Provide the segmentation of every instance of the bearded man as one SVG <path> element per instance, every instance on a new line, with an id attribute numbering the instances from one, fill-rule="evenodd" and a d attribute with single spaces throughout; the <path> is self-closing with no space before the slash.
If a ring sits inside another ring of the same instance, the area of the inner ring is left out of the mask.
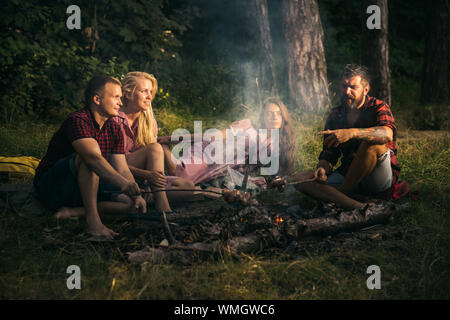
<path id="1" fill-rule="evenodd" d="M 332 109 L 327 119 L 324 130 L 318 133 L 324 136 L 323 149 L 319 156 L 319 161 L 315 172 L 300 172 L 296 174 L 295 179 L 300 180 L 316 178 L 314 181 L 296 185 L 297 189 L 316 199 L 326 202 L 333 202 L 345 208 L 363 208 L 365 204 L 349 197 L 353 193 L 376 196 L 390 188 L 398 181 L 399 171 L 397 160 L 397 146 L 396 139 L 397 127 L 389 106 L 384 102 L 368 95 L 370 88 L 370 77 L 366 67 L 350 64 L 345 67 L 341 77 L 340 93 L 341 105 Z M 336 170 L 332 169 L 341 157 L 341 166 Z"/>

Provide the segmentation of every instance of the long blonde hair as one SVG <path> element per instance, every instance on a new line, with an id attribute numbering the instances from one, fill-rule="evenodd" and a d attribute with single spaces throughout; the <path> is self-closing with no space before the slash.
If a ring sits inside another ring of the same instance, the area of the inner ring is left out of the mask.
<path id="1" fill-rule="evenodd" d="M 155 133 L 154 116 L 151 104 L 150 103 L 150 107 L 142 112 L 140 114 L 138 118 L 136 140 L 137 145 L 144 146 L 157 141 Z M 152 81 L 152 101 L 155 96 L 157 92 L 158 87 L 156 78 L 151 74 L 144 72 L 128 72 L 123 79 L 122 90 L 124 92 L 123 97 L 123 104 L 125 108 L 129 102 L 127 96 L 126 98 L 126 93 L 130 93 L 131 97 L 133 95 L 136 88 L 138 79 L 146 79 Z"/>

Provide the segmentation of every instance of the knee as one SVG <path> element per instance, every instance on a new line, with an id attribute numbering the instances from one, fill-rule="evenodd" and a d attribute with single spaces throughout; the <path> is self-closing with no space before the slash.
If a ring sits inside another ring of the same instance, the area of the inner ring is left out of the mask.
<path id="1" fill-rule="evenodd" d="M 84 175 L 89 174 L 93 175 L 91 176 L 96 176 L 97 174 L 91 168 L 86 161 L 84 161 L 81 156 L 77 154 L 75 157 L 74 161 L 74 165 L 78 173 L 83 173 Z"/>
<path id="2" fill-rule="evenodd" d="M 153 156 L 162 156 L 164 155 L 164 151 L 162 147 L 159 143 L 152 143 L 146 146 L 147 152 Z"/>
<path id="3" fill-rule="evenodd" d="M 313 178 L 314 176 L 314 172 L 307 171 L 303 171 L 296 174 L 295 173 L 293 180 L 296 181 L 308 180 Z M 295 189 L 299 191 L 304 192 L 305 190 L 305 186 L 311 184 L 311 182 L 307 182 L 303 183 L 299 183 L 294 185 Z"/>
<path id="4" fill-rule="evenodd" d="M 359 147 L 357 151 L 357 155 L 359 156 L 372 155 L 380 156 L 387 152 L 387 148 L 385 145 L 371 144 L 366 142 L 362 142 Z"/>

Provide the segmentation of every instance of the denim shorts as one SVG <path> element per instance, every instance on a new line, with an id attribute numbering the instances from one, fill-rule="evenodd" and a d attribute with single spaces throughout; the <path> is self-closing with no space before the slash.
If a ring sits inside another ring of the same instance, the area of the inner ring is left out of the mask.
<path id="1" fill-rule="evenodd" d="M 46 207 L 52 210 L 57 210 L 64 206 L 71 207 L 82 207 L 83 203 L 78 183 L 78 172 L 75 163 L 76 153 L 72 154 L 59 160 L 51 167 L 47 169 L 36 179 L 35 184 L 38 196 Z M 120 192 L 119 188 L 103 182 L 100 179 L 97 197 L 98 201 L 112 201 L 112 193 L 106 192 L 104 191 L 113 191 Z"/>
<path id="2" fill-rule="evenodd" d="M 375 167 L 371 173 L 361 181 L 355 189 L 354 192 L 359 194 L 368 195 L 375 195 L 384 191 L 390 188 L 393 180 L 393 176 L 391 164 L 390 157 L 392 151 L 388 150 L 387 152 L 382 155 L 377 159 L 377 163 Z M 327 177 L 327 184 L 337 188 L 343 183 L 345 177 L 339 172 L 336 171 Z"/>

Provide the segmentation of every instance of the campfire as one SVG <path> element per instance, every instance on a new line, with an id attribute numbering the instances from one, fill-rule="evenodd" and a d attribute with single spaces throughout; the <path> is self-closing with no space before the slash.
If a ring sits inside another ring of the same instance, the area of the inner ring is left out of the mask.
<path id="1" fill-rule="evenodd" d="M 157 259 L 180 257 L 184 258 L 196 252 L 200 252 L 210 254 L 225 251 L 233 255 L 261 252 L 269 248 L 282 248 L 293 242 L 302 240 L 312 236 L 325 236 L 353 230 L 358 230 L 365 227 L 386 222 L 398 211 L 396 206 L 385 202 L 375 205 L 369 206 L 363 209 L 347 211 L 330 205 L 327 210 L 304 210 L 298 206 L 271 206 L 260 203 L 248 193 L 237 190 L 225 190 L 222 193 L 223 198 L 190 204 L 179 209 L 177 213 L 166 215 L 166 220 L 171 236 L 161 221 L 141 221 L 151 233 L 161 236 L 154 239 L 160 243 L 129 254 L 130 261 L 139 262 Z M 268 184 L 274 188 L 284 192 L 287 181 Z"/>
<path id="2" fill-rule="evenodd" d="M 274 219 L 273 220 L 276 225 L 279 225 L 283 223 L 284 221 L 284 219 L 277 213 Z"/>

